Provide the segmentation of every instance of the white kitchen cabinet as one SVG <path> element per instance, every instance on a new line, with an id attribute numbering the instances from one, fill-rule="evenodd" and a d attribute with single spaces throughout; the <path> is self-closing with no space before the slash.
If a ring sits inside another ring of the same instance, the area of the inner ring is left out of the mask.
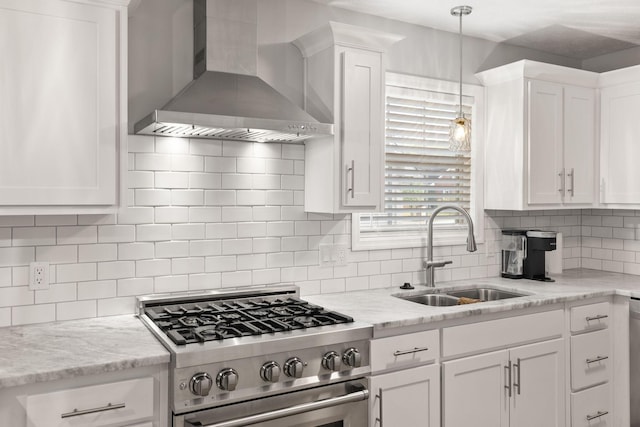
<path id="1" fill-rule="evenodd" d="M 407 369 L 382 375 L 371 376 L 370 386 L 372 397 L 370 401 L 370 420 L 369 425 L 373 427 L 396 426 L 431 427 L 440 427 L 440 401 L 439 397 L 440 391 L 440 365 L 431 365 Z"/>
<path id="2" fill-rule="evenodd" d="M 565 425 L 564 348 L 563 340 L 558 339 L 464 358 L 443 363 L 443 427 L 465 427 L 471 425 L 481 427 L 520 427 L 531 426 L 560 427 Z"/>
<path id="3" fill-rule="evenodd" d="M 440 349 L 439 343 L 440 337 L 438 330 L 429 330 L 371 340 L 371 365 L 372 375 L 370 379 L 369 427 L 400 426 L 431 427 L 440 427 L 440 365 L 432 363 L 439 357 Z"/>
<path id="4" fill-rule="evenodd" d="M 158 365 L 92 375 L 82 376 L 61 380 L 24 385 L 0 390 L 0 426 L 51 427 L 80 426 L 104 427 L 169 427 L 168 396 L 168 374 L 166 365 Z"/>
<path id="5" fill-rule="evenodd" d="M 328 25 L 299 38 L 294 43 L 301 51 L 305 59 L 305 106 L 307 111 L 319 121 L 334 123 L 334 136 L 313 139 L 305 142 L 305 212 L 340 213 L 381 211 L 384 207 L 384 96 L 385 50 L 403 37 L 331 21 Z"/>
<path id="6" fill-rule="evenodd" d="M 126 167 L 126 124 L 127 109 L 126 64 L 127 28 L 127 0 L 0 0 L 0 49 L 3 53 L 3 65 L 0 77 L 0 129 L 0 214 L 94 213 L 112 211 L 120 203 L 122 178 Z"/>
<path id="7" fill-rule="evenodd" d="M 640 180 L 640 170 L 636 161 L 640 156 L 640 147 L 637 142 L 640 137 L 640 122 L 637 117 L 637 113 L 640 109 L 640 66 L 636 66 L 601 74 L 601 122 L 600 145 L 600 201 L 608 207 L 614 207 L 631 208 L 640 206 L 640 189 L 637 184 Z"/>
<path id="8" fill-rule="evenodd" d="M 485 209 L 524 210 L 588 207 L 593 206 L 595 190 L 596 111 L 595 98 L 598 74 L 559 66 L 525 60 L 476 74 L 486 87 L 487 109 L 487 130 L 485 149 Z"/>

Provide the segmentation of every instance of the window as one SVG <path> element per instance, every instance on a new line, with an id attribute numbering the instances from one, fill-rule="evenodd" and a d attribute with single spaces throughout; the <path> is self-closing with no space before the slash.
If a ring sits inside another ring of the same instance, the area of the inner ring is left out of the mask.
<path id="1" fill-rule="evenodd" d="M 483 239 L 482 190 L 481 165 L 478 159 L 482 159 L 482 86 L 463 85 L 463 112 L 472 119 L 472 153 L 456 153 L 448 150 L 449 122 L 457 116 L 459 97 L 457 83 L 391 73 L 386 74 L 385 129 L 385 169 L 384 212 L 352 215 L 352 246 L 354 250 L 363 249 L 412 247 L 424 246 L 426 241 L 427 222 L 434 209 L 445 204 L 457 204 L 468 210 L 474 220 L 477 240 Z M 438 244 L 463 244 L 466 238 L 466 225 L 462 216 L 453 209 L 440 212 L 434 223 L 434 241 Z"/>

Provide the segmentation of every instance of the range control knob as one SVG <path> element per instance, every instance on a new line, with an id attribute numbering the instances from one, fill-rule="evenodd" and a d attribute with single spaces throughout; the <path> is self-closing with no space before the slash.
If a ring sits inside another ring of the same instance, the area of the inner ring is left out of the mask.
<path id="1" fill-rule="evenodd" d="M 207 396 L 213 384 L 213 380 L 211 376 L 207 373 L 197 373 L 190 379 L 189 387 L 192 393 L 198 396 Z"/>
<path id="2" fill-rule="evenodd" d="M 329 352 L 325 353 L 322 359 L 322 366 L 326 369 L 332 371 L 339 371 L 341 364 L 341 358 L 338 353 L 334 351 Z"/>
<path id="3" fill-rule="evenodd" d="M 352 347 L 346 350 L 343 355 L 343 362 L 348 366 L 354 368 L 360 367 L 362 362 L 361 359 L 361 355 L 358 349 Z"/>
<path id="4" fill-rule="evenodd" d="M 300 358 L 296 357 L 291 358 L 287 359 L 284 365 L 284 372 L 288 377 L 297 378 L 301 378 L 304 368 L 304 362 Z"/>
<path id="5" fill-rule="evenodd" d="M 225 368 L 220 371 L 217 375 L 216 379 L 216 383 L 219 389 L 226 391 L 232 391 L 236 388 L 239 377 L 237 371 L 231 368 Z"/>
<path id="6" fill-rule="evenodd" d="M 264 381 L 273 383 L 278 382 L 280 374 L 280 366 L 275 361 L 270 361 L 263 364 L 260 370 L 260 376 Z"/>

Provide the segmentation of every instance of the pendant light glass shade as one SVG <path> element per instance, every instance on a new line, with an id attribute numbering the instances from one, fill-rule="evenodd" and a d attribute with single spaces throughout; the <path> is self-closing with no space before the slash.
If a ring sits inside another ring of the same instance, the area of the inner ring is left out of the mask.
<path id="1" fill-rule="evenodd" d="M 459 95 L 459 112 L 457 117 L 450 123 L 449 142 L 449 149 L 452 151 L 471 151 L 471 123 L 470 119 L 465 118 L 463 111 L 462 98 L 462 40 L 462 17 L 471 13 L 473 9 L 469 6 L 458 6 L 451 9 L 451 15 L 459 17 L 459 52 L 460 56 Z"/>

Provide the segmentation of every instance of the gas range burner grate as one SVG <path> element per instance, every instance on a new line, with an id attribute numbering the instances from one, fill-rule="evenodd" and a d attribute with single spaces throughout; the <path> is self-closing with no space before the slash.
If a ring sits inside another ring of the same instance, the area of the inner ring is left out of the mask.
<path id="1" fill-rule="evenodd" d="M 145 314 L 177 345 L 215 341 L 246 336 L 278 333 L 292 330 L 354 322 L 351 317 L 325 310 L 323 308 L 295 298 L 279 299 L 247 299 L 240 300 L 206 301 L 204 302 L 149 306 L 145 307 Z"/>

